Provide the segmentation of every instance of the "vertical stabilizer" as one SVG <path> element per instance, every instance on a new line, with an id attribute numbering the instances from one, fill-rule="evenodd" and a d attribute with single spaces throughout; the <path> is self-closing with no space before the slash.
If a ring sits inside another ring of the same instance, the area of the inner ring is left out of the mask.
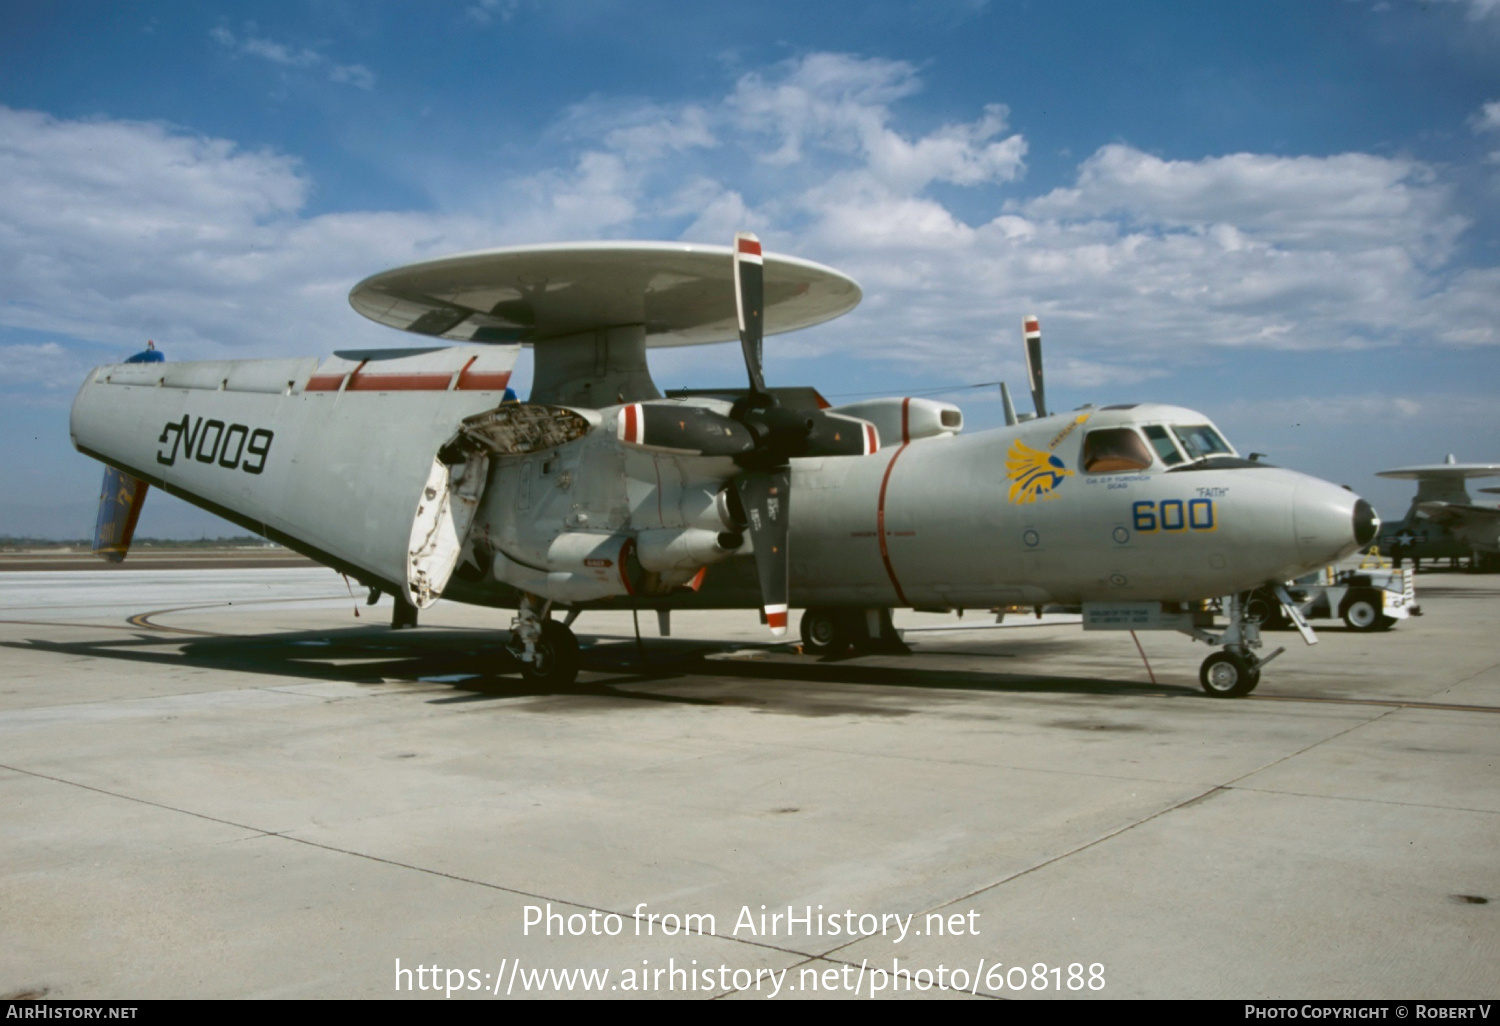
<path id="1" fill-rule="evenodd" d="M 128 552 L 149 485 L 137 478 L 111 467 L 105 467 L 92 548 L 93 553 L 112 563 L 123 562 Z M 147 348 L 124 361 L 135 364 L 164 362 L 164 356 L 149 339 Z"/>
<path id="2" fill-rule="evenodd" d="M 93 553 L 112 563 L 120 563 L 126 558 L 137 524 L 144 499 L 149 487 L 145 482 L 111 467 L 107 467 L 104 474 L 92 549 Z"/>

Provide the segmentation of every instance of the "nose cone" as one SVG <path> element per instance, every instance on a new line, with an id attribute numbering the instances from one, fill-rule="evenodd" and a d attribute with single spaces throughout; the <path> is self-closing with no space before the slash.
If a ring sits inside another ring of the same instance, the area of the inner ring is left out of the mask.
<path id="1" fill-rule="evenodd" d="M 1357 544 L 1362 548 L 1369 544 L 1378 534 L 1381 523 L 1371 504 L 1360 498 L 1356 503 L 1354 511 L 1354 532 Z"/>
<path id="2" fill-rule="evenodd" d="M 1309 566 L 1320 566 L 1348 556 L 1371 542 L 1378 532 L 1380 521 L 1370 504 L 1347 489 L 1313 478 L 1305 478 L 1297 487 L 1294 499 L 1294 525 L 1299 556 Z"/>

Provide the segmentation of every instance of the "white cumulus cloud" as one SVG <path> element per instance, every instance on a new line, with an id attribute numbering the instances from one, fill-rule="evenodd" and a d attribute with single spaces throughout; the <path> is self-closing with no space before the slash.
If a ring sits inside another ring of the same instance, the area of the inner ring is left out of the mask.
<path id="1" fill-rule="evenodd" d="M 235 53 L 255 57 L 286 68 L 321 72 L 331 81 L 370 91 L 375 87 L 375 74 L 362 64 L 339 64 L 316 49 L 284 43 L 254 34 L 254 25 L 248 25 L 243 33 L 237 35 L 224 25 L 219 25 L 210 31 L 210 37 L 217 43 Z"/>
<path id="2" fill-rule="evenodd" d="M 343 345 L 399 342 L 389 330 L 366 324 L 346 306 L 347 289 L 370 273 L 406 262 L 486 246 L 587 238 L 679 238 L 726 243 L 736 228 L 759 231 L 770 248 L 833 264 L 861 281 L 867 300 L 853 315 L 794 341 L 769 341 L 768 352 L 814 356 L 834 348 L 960 380 L 1015 379 L 1018 325 L 1023 313 L 1042 314 L 1058 384 L 1142 380 L 1224 348 L 1260 351 L 1414 345 L 1484 346 L 1500 343 L 1500 268 L 1461 264 L 1455 255 L 1466 222 L 1439 170 L 1410 157 L 1355 153 L 1316 157 L 1237 153 L 1168 158 L 1117 141 L 1097 148 L 1063 187 L 1024 196 L 1027 142 L 998 101 L 921 131 L 910 128 L 903 109 L 922 91 L 921 77 L 910 63 L 815 53 L 745 74 L 721 92 L 682 103 L 595 99 L 563 111 L 545 137 L 547 161 L 497 176 L 491 166 L 470 191 L 427 210 L 306 213 L 312 180 L 296 158 L 152 122 L 59 119 L 0 107 L 0 325 L 132 348 L 151 336 L 178 357 L 321 352 Z M 286 49 L 285 62 L 311 61 L 302 51 Z M 977 198 L 959 211 L 954 189 Z"/>

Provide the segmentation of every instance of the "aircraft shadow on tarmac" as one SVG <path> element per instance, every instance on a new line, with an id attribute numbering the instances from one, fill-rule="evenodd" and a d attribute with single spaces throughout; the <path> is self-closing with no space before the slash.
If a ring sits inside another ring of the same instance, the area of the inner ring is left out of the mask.
<path id="1" fill-rule="evenodd" d="M 913 658 L 866 657 L 814 659 L 792 653 L 789 646 L 760 646 L 674 638 L 632 639 L 581 634 L 583 674 L 566 689 L 539 685 L 522 678 L 518 661 L 505 649 L 502 632 L 432 629 L 394 632 L 381 628 L 359 627 L 340 630 L 236 636 L 131 635 L 117 639 L 70 642 L 39 640 L 0 642 L 0 646 L 91 658 L 266 675 L 287 679 L 374 685 L 405 684 L 451 688 L 453 693 L 430 700 L 435 704 L 551 696 L 706 705 L 742 705 L 806 715 L 830 715 L 846 711 L 901 716 L 907 712 L 868 692 L 843 692 L 833 704 L 828 689 L 844 685 L 987 693 L 1063 693 L 1119 697 L 1200 696 L 1196 688 L 1132 681 L 923 666 L 924 657 L 961 654 L 929 650 Z M 749 696 L 736 682 L 811 685 L 824 702 L 777 687 Z M 1035 657 L 1063 644 L 1029 641 L 1025 654 Z M 665 691 L 641 690 L 651 684 L 700 684 L 705 686 Z M 1007 659 L 1011 654 L 988 651 L 962 655 Z"/>

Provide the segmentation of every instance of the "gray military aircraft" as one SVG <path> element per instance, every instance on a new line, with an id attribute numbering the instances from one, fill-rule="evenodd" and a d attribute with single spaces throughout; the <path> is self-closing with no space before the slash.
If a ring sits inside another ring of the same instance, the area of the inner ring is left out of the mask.
<path id="1" fill-rule="evenodd" d="M 145 484 L 156 486 L 321 562 L 395 598 L 394 626 L 415 625 L 417 611 L 443 598 L 515 610 L 510 643 L 526 677 L 556 687 L 571 683 L 581 664 L 571 622 L 587 608 L 657 609 L 704 608 L 757 608 L 775 635 L 785 632 L 789 605 L 803 607 L 802 634 L 809 652 L 837 652 L 888 624 L 891 607 L 939 610 L 1080 603 L 1091 629 L 1173 629 L 1220 648 L 1205 660 L 1199 678 L 1209 695 L 1244 695 L 1260 680 L 1259 627 L 1244 614 L 1249 591 L 1312 571 L 1369 543 L 1379 527 L 1371 505 L 1337 485 L 1240 457 L 1205 415 L 1180 407 L 1138 403 L 1049 415 L 1042 392 L 1040 326 L 1027 319 L 1028 357 L 1036 415 L 966 436 L 959 408 L 924 398 L 891 398 L 829 408 L 813 390 L 768 388 L 762 373 L 761 336 L 822 322 L 854 308 L 862 294 L 852 279 L 816 263 L 763 253 L 754 235 L 739 234 L 732 249 L 688 244 L 600 243 L 500 249 L 435 260 L 374 275 L 352 289 L 353 308 L 385 325 L 458 343 L 447 347 L 338 352 L 332 358 L 113 364 L 91 371 L 72 408 L 73 444 L 117 474 L 100 514 L 102 546 L 122 557 Z M 660 394 L 647 370 L 646 347 L 727 341 L 739 336 L 749 388 Z M 535 347 L 534 388 L 525 403 L 506 392 L 521 344 Z"/>
<path id="2" fill-rule="evenodd" d="M 1475 568 L 1490 569 L 1500 568 L 1500 508 L 1475 504 L 1465 487 L 1468 479 L 1500 476 L 1500 463 L 1458 463 L 1451 453 L 1443 463 L 1399 468 L 1378 472 L 1377 477 L 1418 481 L 1418 490 L 1402 520 L 1382 526 L 1375 543 L 1381 552 L 1390 555 L 1398 567 L 1408 557 L 1419 568 L 1422 559 L 1469 559 Z M 1486 488 L 1480 490 L 1491 494 L 1498 489 Z"/>

